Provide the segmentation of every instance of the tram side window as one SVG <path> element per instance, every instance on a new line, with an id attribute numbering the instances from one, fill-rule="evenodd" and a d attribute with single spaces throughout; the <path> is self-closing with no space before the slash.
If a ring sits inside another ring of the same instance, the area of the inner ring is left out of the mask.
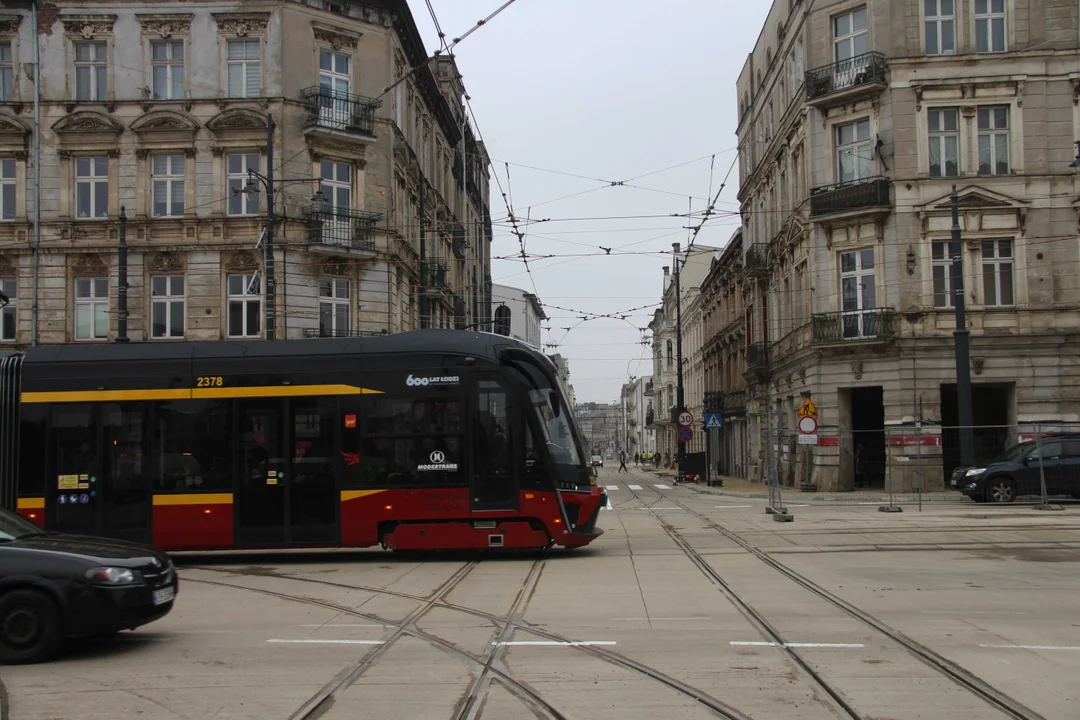
<path id="1" fill-rule="evenodd" d="M 150 464 L 150 471 L 155 491 L 160 492 L 186 492 L 195 493 L 232 489 L 231 401 L 198 401 L 186 400 L 160 403 L 157 409 L 153 431 L 153 452 Z"/>
<path id="2" fill-rule="evenodd" d="M 49 406 L 40 404 L 22 404 L 21 415 L 18 491 L 21 496 L 41 496 L 45 494 L 45 481 L 47 450 L 46 443 Z"/>
<path id="3" fill-rule="evenodd" d="M 346 486 L 380 487 L 432 487 L 464 484 L 462 401 L 448 390 L 421 397 L 388 397 L 384 395 L 364 398 L 360 411 L 362 435 L 354 430 L 344 429 L 342 453 L 346 464 L 344 476 Z M 345 408 L 346 418 L 345 427 L 349 428 L 349 410 Z"/>
<path id="4" fill-rule="evenodd" d="M 475 420 L 475 430 L 477 466 L 476 471 L 477 475 L 510 475 L 512 471 L 509 420 L 509 397 L 507 391 L 499 383 L 492 381 L 481 381 L 479 385 L 478 414 Z"/>

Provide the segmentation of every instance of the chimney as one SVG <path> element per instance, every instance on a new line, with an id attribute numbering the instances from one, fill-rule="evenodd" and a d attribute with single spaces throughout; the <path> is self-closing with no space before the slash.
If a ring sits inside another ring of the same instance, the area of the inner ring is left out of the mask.
<path id="1" fill-rule="evenodd" d="M 670 280 L 670 276 L 669 272 L 670 270 L 669 266 L 663 266 L 663 285 L 662 294 L 666 292 L 668 288 Z"/>

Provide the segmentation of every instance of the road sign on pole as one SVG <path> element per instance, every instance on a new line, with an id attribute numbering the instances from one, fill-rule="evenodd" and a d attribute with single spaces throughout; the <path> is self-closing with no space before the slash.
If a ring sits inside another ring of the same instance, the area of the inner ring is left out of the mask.
<path id="1" fill-rule="evenodd" d="M 816 409 L 810 397 L 807 397 L 798 412 L 798 417 L 809 417 L 816 418 L 818 414 Z"/>
<path id="2" fill-rule="evenodd" d="M 815 418 L 811 416 L 802 416 L 798 422 L 798 428 L 801 434 L 810 435 L 815 433 L 817 428 L 817 422 Z"/>
<path id="3" fill-rule="evenodd" d="M 686 443 L 691 441 L 693 437 L 693 431 L 690 427 L 684 426 L 679 428 L 678 433 L 678 441 Z"/>
<path id="4" fill-rule="evenodd" d="M 705 418 L 705 426 L 706 430 L 714 430 L 722 428 L 722 416 L 718 413 L 706 413 Z"/>
<path id="5" fill-rule="evenodd" d="M 694 419 L 692 414 L 687 411 L 682 411 L 678 417 L 678 421 L 679 425 L 684 427 L 688 427 L 692 424 Z"/>

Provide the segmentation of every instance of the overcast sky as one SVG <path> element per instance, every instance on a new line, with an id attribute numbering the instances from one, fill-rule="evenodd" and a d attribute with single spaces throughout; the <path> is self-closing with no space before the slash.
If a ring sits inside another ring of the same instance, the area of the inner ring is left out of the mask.
<path id="1" fill-rule="evenodd" d="M 674 0 L 661 4 L 639 0 L 519 0 L 460 44 L 455 51 L 481 135 L 493 160 L 492 173 L 512 196 L 514 214 L 534 220 L 524 229 L 527 254 L 556 257 L 530 259 L 528 274 L 521 259 L 493 260 L 492 281 L 535 291 L 551 317 L 542 338 L 570 360 L 571 379 L 580 402 L 614 402 L 628 377 L 651 374 L 651 349 L 640 342 L 661 292 L 663 265 L 670 265 L 671 242 L 687 243 L 685 214 L 692 195 L 694 211 L 705 210 L 711 182 L 714 194 L 735 159 L 737 112 L 735 81 L 768 13 L 768 2 L 718 3 L 714 0 Z M 442 28 L 451 41 L 501 5 L 503 0 L 430 0 Z M 520 253 L 498 185 L 493 176 L 491 204 L 495 227 L 493 259 Z M 736 216 L 710 220 L 695 243 L 723 247 L 739 224 Z M 409 2 L 430 53 L 439 45 L 434 26 L 423 0 Z M 737 167 L 718 201 L 717 210 L 737 211 Z M 628 318 L 581 321 L 582 313 L 625 314 Z"/>

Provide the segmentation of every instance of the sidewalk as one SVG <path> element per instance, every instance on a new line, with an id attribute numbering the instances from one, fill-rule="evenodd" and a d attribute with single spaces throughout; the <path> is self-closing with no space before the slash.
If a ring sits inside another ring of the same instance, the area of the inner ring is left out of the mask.
<path id="1" fill-rule="evenodd" d="M 889 494 L 876 490 L 864 490 L 849 492 L 802 492 L 796 487 L 785 487 L 780 488 L 784 497 L 796 499 L 800 502 L 889 502 L 890 498 Z M 722 476 L 723 487 L 709 487 L 703 484 L 685 483 L 684 486 L 701 493 L 746 498 L 756 498 L 767 499 L 769 495 L 768 487 L 764 484 L 751 482 L 738 478 Z M 935 491 L 921 494 L 923 502 L 972 502 L 957 491 Z M 919 493 L 897 493 L 892 496 L 893 503 L 915 503 L 919 501 Z M 667 469 L 647 471 L 661 478 L 674 478 L 676 473 Z"/>

